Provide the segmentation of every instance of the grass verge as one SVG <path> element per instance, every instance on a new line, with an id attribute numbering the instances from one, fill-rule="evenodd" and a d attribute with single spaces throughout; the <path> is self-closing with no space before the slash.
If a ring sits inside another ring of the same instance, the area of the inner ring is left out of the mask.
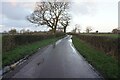
<path id="1" fill-rule="evenodd" d="M 27 55 L 31 55 L 37 51 L 39 47 L 40 48 L 46 46 L 54 42 L 54 41 L 58 41 L 56 40 L 60 39 L 60 37 L 57 38 L 47 39 L 41 41 L 35 42 L 31 44 L 23 45 L 19 46 L 12 50 L 5 53 L 3 53 L 2 58 L 3 56 L 2 60 L 3 62 L 2 63 L 3 67 L 7 65 L 9 65 L 13 63 L 26 56 Z"/>
<path id="2" fill-rule="evenodd" d="M 118 70 L 118 61 L 113 58 L 112 57 L 107 55 L 103 52 L 95 49 L 94 47 L 87 43 L 74 36 L 73 39 L 73 43 L 75 47 L 80 53 L 82 56 L 83 54 L 83 58 L 84 56 L 90 64 L 91 63 L 103 76 L 103 77 L 108 78 L 115 78 L 113 79 L 117 78 L 116 79 L 118 78 L 118 73 L 119 75 Z"/>

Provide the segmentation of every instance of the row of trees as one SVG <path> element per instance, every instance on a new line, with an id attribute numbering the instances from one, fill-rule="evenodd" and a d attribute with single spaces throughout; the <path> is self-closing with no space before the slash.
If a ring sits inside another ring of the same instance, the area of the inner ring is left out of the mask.
<path id="1" fill-rule="evenodd" d="M 81 29 L 79 25 L 76 25 L 74 29 L 73 28 L 72 33 L 78 33 L 76 32 L 80 33 Z M 117 34 L 119 34 L 120 32 L 120 30 L 117 28 L 116 28 L 112 30 L 112 33 Z M 93 30 L 91 26 L 87 26 L 86 29 L 86 33 L 91 33 L 89 32 Z M 98 29 L 97 31 L 94 33 L 98 33 Z"/>
<path id="2" fill-rule="evenodd" d="M 11 35 L 20 34 L 33 34 L 46 33 L 52 33 L 52 29 L 51 29 L 48 31 L 30 31 L 28 28 L 27 30 L 23 29 L 22 28 L 19 32 L 17 29 L 12 29 L 8 31 L 4 31 L 3 34 L 13 34 Z M 72 33 L 77 33 L 78 32 L 79 34 L 81 30 L 79 26 L 77 27 L 75 27 L 72 31 Z M 56 31 L 59 32 L 63 32 L 64 28 L 58 27 Z M 91 27 L 87 27 L 86 30 L 87 34 L 88 33 L 93 29 Z"/>
<path id="3" fill-rule="evenodd" d="M 38 26 L 41 25 L 45 25 L 51 28 L 54 34 L 55 32 L 56 34 L 56 30 L 59 26 L 60 27 L 64 29 L 64 33 L 66 33 L 66 29 L 70 22 L 70 15 L 68 11 L 69 9 L 69 4 L 71 3 L 67 2 L 62 1 L 64 2 L 57 2 L 57 0 L 55 0 L 51 2 L 50 1 L 44 2 L 45 1 L 41 2 L 37 2 L 34 10 L 32 14 L 28 16 L 27 15 L 27 20 L 31 22 L 31 23 L 38 24 Z"/>
<path id="4" fill-rule="evenodd" d="M 37 33 L 35 34 L 40 33 L 52 33 L 52 30 L 46 31 L 30 31 L 29 29 L 25 30 L 26 29 L 20 29 L 22 30 L 18 31 L 15 29 L 11 29 L 11 30 L 7 32 L 8 31 L 4 31 L 3 33 L 12 34 L 33 34 Z M 81 31 L 81 29 L 79 25 L 77 23 L 75 27 L 71 32 L 74 33 L 80 33 Z M 90 33 L 91 30 L 92 32 L 92 27 L 88 26 L 87 28 L 86 26 L 86 33 Z M 120 30 L 116 28 L 117 29 L 113 29 L 112 32 L 112 33 L 116 34 L 120 33 Z M 57 28 L 57 32 L 63 32 L 63 28 L 59 27 Z M 98 31 L 94 32 L 97 33 L 98 33 Z"/>
<path id="5" fill-rule="evenodd" d="M 73 28 L 72 33 L 77 33 L 78 32 L 79 34 L 81 30 L 80 25 L 76 24 L 74 30 Z M 86 33 L 91 33 L 89 32 L 93 30 L 91 26 L 87 26 L 86 29 Z M 96 33 L 98 32 L 97 30 Z"/>
<path id="6" fill-rule="evenodd" d="M 28 28 L 27 30 L 23 29 L 22 28 L 19 32 L 17 29 L 12 29 L 8 31 L 4 31 L 3 34 L 9 34 L 13 35 L 18 34 L 34 34 L 41 33 L 39 34 L 44 33 L 48 33 L 45 31 L 30 31 Z"/>

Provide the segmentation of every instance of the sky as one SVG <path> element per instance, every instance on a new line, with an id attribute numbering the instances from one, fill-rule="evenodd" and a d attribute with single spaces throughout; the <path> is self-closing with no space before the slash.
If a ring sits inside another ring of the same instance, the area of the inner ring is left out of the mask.
<path id="1" fill-rule="evenodd" d="M 85 32 L 85 30 L 87 26 L 91 26 L 94 33 L 97 29 L 100 32 L 111 32 L 113 28 L 118 28 L 118 4 L 119 0 L 68 0 L 71 2 L 70 9 L 70 13 L 72 17 L 70 25 L 67 28 L 68 33 L 70 31 L 74 28 L 76 24 L 80 26 L 81 32 Z M 27 22 L 26 16 L 30 15 L 33 11 L 34 10 L 35 2 L 39 1 L 41 0 L 1 0 L 0 5 L 0 19 L 1 17 L 0 24 L 0 32 L 7 31 L 8 31 L 15 28 L 15 29 L 19 30 L 23 29 L 23 28 L 27 30 L 28 29 L 34 31 L 42 31 L 49 30 L 49 28 L 41 26 L 39 26 L 39 27 L 34 24 L 33 24 L 28 21 Z"/>

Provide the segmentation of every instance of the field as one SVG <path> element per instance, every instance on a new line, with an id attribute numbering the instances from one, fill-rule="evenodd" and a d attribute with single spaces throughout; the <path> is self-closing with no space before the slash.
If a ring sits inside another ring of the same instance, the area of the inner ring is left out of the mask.
<path id="1" fill-rule="evenodd" d="M 78 38 L 74 36 L 73 39 L 73 43 L 76 48 L 80 53 L 81 54 L 87 59 L 87 61 L 93 65 L 105 78 L 118 78 L 118 73 L 119 75 L 118 70 L 118 61 L 112 57 L 107 55 L 102 51 L 96 49 L 90 44 L 82 40 L 81 40 Z"/>
<path id="2" fill-rule="evenodd" d="M 114 34 L 110 33 L 112 34 L 103 33 L 99 33 L 97 34 L 81 34 L 84 35 L 89 35 L 98 36 L 102 36 L 114 38 L 120 38 L 120 34 Z"/>

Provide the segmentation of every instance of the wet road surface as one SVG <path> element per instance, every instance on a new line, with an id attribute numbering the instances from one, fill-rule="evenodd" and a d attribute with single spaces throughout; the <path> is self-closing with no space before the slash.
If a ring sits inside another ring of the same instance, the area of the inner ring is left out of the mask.
<path id="1" fill-rule="evenodd" d="M 32 56 L 30 60 L 21 68 L 13 72 L 11 77 L 14 78 L 101 78 L 98 75 L 98 73 L 92 69 L 92 68 L 78 52 L 77 52 L 72 43 L 72 39 L 70 38 L 73 36 L 68 36 L 64 38 L 59 40 L 58 42 L 57 40 L 55 47 L 52 46 L 54 45 L 50 45 L 41 51 L 41 50 L 36 53 L 36 54 Z"/>

